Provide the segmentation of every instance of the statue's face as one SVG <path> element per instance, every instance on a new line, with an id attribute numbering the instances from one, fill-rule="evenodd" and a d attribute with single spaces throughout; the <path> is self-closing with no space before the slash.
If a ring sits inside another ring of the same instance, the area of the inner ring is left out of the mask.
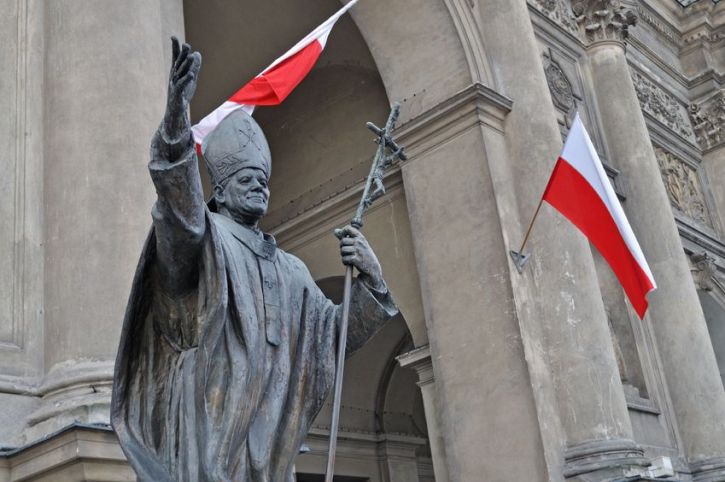
<path id="1" fill-rule="evenodd" d="M 215 187 L 215 201 L 224 207 L 236 221 L 257 221 L 266 214 L 270 193 L 267 176 L 263 170 L 249 167 L 241 170 L 235 174 L 229 179 L 224 187 Z"/>

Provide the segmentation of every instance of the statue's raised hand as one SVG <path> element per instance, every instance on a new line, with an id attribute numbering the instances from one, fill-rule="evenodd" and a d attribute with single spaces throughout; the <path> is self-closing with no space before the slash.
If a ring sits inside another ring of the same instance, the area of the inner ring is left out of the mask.
<path id="1" fill-rule="evenodd" d="M 192 51 L 190 45 L 185 43 L 180 47 L 178 38 L 172 37 L 172 63 L 169 78 L 166 114 L 164 118 L 163 127 L 164 140 L 171 144 L 187 144 L 191 138 L 190 122 L 188 112 L 190 101 L 194 94 L 197 84 L 198 75 L 201 65 L 201 57 L 200 53 Z"/>

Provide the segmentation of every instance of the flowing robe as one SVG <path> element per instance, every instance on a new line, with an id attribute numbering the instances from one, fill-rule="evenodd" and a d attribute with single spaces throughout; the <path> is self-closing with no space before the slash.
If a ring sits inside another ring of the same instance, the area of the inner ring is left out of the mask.
<path id="1" fill-rule="evenodd" d="M 176 162 L 165 160 L 154 147 L 149 168 L 159 197 L 152 212 L 153 224 L 137 269 L 124 322 L 116 364 L 111 417 L 122 448 L 141 481 L 210 481 L 293 482 L 293 463 L 310 425 L 330 392 L 334 378 L 337 327 L 342 311 L 322 294 L 301 260 L 277 248 L 271 236 L 258 234 L 224 216 L 210 211 L 203 201 L 196 156 L 191 148 Z M 386 287 L 381 292 L 356 279 L 352 289 L 348 354 L 357 349 L 398 311 Z"/>

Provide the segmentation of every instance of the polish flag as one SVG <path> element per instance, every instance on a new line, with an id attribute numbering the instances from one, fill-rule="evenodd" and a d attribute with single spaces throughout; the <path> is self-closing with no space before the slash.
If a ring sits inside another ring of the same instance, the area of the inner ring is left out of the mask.
<path id="1" fill-rule="evenodd" d="M 337 20 L 360 0 L 352 0 L 322 24 L 301 40 L 249 82 L 241 88 L 220 106 L 205 117 L 197 124 L 191 128 L 198 153 L 205 137 L 215 129 L 218 124 L 232 112 L 238 109 L 242 109 L 251 115 L 256 105 L 279 105 L 304 78 L 310 71 L 320 56 L 326 44 L 329 35 Z"/>
<path id="2" fill-rule="evenodd" d="M 656 288 L 655 281 L 636 238 L 628 222 L 589 136 L 577 114 L 542 198 L 555 208 L 581 230 L 606 260 L 619 280 L 627 296 L 641 320 L 644 316 L 649 305 L 645 295 Z"/>

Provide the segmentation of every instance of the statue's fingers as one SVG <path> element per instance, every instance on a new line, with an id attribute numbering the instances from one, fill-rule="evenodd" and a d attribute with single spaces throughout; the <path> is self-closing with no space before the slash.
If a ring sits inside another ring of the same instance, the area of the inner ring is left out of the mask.
<path id="1" fill-rule="evenodd" d="M 178 89 L 182 91 L 191 83 L 196 80 L 196 74 L 193 72 L 188 72 L 188 73 L 176 81 L 174 82 Z"/>
<path id="2" fill-rule="evenodd" d="M 341 246 L 353 246 L 357 243 L 356 242 L 355 238 L 346 237 L 342 237 L 340 241 Z"/>
<path id="3" fill-rule="evenodd" d="M 353 255 L 346 255 L 348 256 L 343 256 L 342 259 L 343 264 L 350 266 L 353 266 L 357 264 L 358 260 L 357 256 Z"/>
<path id="4" fill-rule="evenodd" d="M 171 37 L 172 51 L 172 67 L 175 63 L 178 57 L 180 49 L 179 42 L 178 38 L 174 36 Z"/>
<path id="5" fill-rule="evenodd" d="M 191 65 L 193 64 L 193 56 L 187 56 L 183 63 L 178 67 L 175 73 L 173 79 L 175 83 L 177 81 L 188 73 Z"/>
<path id="6" fill-rule="evenodd" d="M 354 246 L 342 246 L 340 250 L 342 255 L 345 256 L 349 255 L 353 255 L 357 253 L 357 248 Z"/>
<path id="7" fill-rule="evenodd" d="M 190 67 L 190 71 L 197 75 L 201 67 L 202 61 L 202 57 L 200 53 L 198 52 L 194 52 L 191 54 L 192 60 L 193 58 L 192 64 Z"/>
<path id="8" fill-rule="evenodd" d="M 348 225 L 342 228 L 343 236 L 355 238 L 360 236 L 361 234 L 359 230 L 350 225 Z"/>
<path id="9" fill-rule="evenodd" d="M 186 43 L 184 43 L 181 48 L 181 50 L 178 56 L 174 65 L 174 72 L 178 72 L 179 68 L 183 63 L 186 59 L 190 49 L 190 45 Z"/>

